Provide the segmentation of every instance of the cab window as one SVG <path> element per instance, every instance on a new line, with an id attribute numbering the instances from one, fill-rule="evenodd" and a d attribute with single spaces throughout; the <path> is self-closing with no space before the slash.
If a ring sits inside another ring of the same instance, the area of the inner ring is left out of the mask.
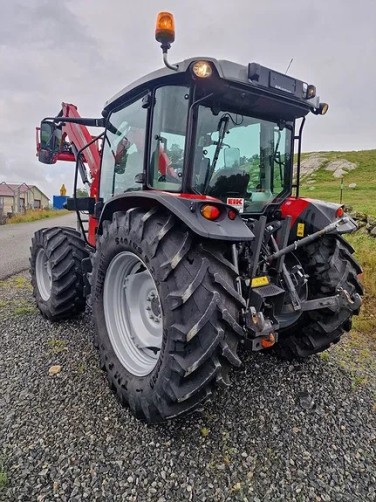
<path id="1" fill-rule="evenodd" d="M 110 115 L 104 143 L 102 159 L 100 189 L 100 195 L 105 201 L 114 195 L 129 191 L 142 190 L 142 180 L 136 178 L 143 173 L 144 169 L 145 136 L 146 126 L 147 110 L 142 107 L 142 97 L 136 101 L 119 109 Z"/>
<path id="2" fill-rule="evenodd" d="M 182 181 L 187 121 L 189 98 L 189 88 L 184 86 L 166 86 L 157 89 L 155 92 L 152 133 L 150 165 L 148 182 L 150 187 L 161 190 L 172 191 L 180 191 Z"/>

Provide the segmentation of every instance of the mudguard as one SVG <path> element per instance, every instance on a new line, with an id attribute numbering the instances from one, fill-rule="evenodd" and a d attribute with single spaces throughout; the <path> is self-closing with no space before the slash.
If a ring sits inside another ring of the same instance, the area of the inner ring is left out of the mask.
<path id="1" fill-rule="evenodd" d="M 173 214 L 197 235 L 204 238 L 215 239 L 234 242 L 245 241 L 250 241 L 254 239 L 254 235 L 244 222 L 238 213 L 232 221 L 228 216 L 228 209 L 234 211 L 234 208 L 212 197 L 195 195 L 196 194 L 175 194 L 157 191 L 147 190 L 143 191 L 126 193 L 115 196 L 108 201 L 104 206 L 101 212 L 98 230 L 98 234 L 102 234 L 102 225 L 104 220 L 111 220 L 113 212 L 120 211 L 125 211 L 131 208 L 138 207 L 149 209 L 156 207 L 164 207 Z M 221 209 L 222 213 L 218 220 L 214 221 L 209 220 L 203 217 L 200 211 L 202 205 L 211 203 Z"/>
<path id="2" fill-rule="evenodd" d="M 338 204 L 312 199 L 304 198 L 296 199 L 291 197 L 283 202 L 280 209 L 284 218 L 291 216 L 291 222 L 290 241 L 304 237 L 320 230 L 331 223 L 339 219 L 337 212 L 342 206 Z M 357 226 L 355 222 L 352 218 L 348 217 L 349 218 L 347 222 L 339 226 L 331 233 L 338 234 L 350 233 L 356 230 Z"/>

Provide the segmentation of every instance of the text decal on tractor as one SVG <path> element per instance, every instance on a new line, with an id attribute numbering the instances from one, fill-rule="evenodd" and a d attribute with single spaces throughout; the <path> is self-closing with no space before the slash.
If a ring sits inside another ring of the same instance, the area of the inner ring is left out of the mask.
<path id="1" fill-rule="evenodd" d="M 329 106 L 319 100 L 315 86 L 254 63 L 244 65 L 211 58 L 193 58 L 171 65 L 167 55 L 175 36 L 173 15 L 163 12 L 157 18 L 156 39 L 161 45 L 165 67 L 146 76 L 123 89 L 105 104 L 101 118 L 81 118 L 75 105 L 64 103 L 58 116 L 45 118 L 37 130 L 37 153 L 40 161 L 51 165 L 60 160 L 76 162 L 73 198 L 68 198 L 67 207 L 77 213 L 80 232 L 67 228 L 42 229 L 34 235 L 31 251 L 31 272 L 35 299 L 42 314 L 54 322 L 83 312 L 87 297 L 91 301 L 101 366 L 122 403 L 129 405 L 134 416 L 154 424 L 192 411 L 208 399 L 219 384 L 229 385 L 230 367 L 242 365 L 237 352 L 240 341 L 252 350 L 265 350 L 286 358 L 303 358 L 326 349 L 350 329 L 352 316 L 360 310 L 362 289 L 356 276 L 362 271 L 352 255 L 354 250 L 341 236 L 357 227 L 340 206 L 299 197 L 300 151 L 306 114 L 324 115 Z M 90 190 L 90 196 L 82 199 L 76 196 L 79 175 Z M 293 159 L 296 144 L 298 169 L 293 183 Z M 99 135 L 93 137 L 87 127 L 100 127 Z"/>

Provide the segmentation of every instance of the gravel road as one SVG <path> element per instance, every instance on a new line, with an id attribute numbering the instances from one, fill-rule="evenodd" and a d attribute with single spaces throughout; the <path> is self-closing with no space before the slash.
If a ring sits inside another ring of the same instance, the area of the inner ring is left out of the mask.
<path id="1" fill-rule="evenodd" d="M 29 260 L 31 239 L 35 231 L 41 228 L 57 226 L 67 226 L 76 227 L 76 216 L 74 212 L 66 215 L 53 218 L 40 220 L 28 223 L 12 224 L 4 225 L 0 226 L 0 279 L 3 279 L 11 275 L 21 271 L 27 269 L 29 265 Z"/>
<path id="2" fill-rule="evenodd" d="M 98 368 L 97 355 L 92 345 L 92 330 L 89 313 L 77 320 L 53 324 L 41 317 L 33 305 L 26 272 L 0 283 L 0 454 L 8 481 L 0 490 L 0 500 L 5 501 L 165 501 L 363 501 L 376 501 L 376 453 L 375 402 L 367 388 L 355 385 L 346 372 L 335 363 L 331 353 L 324 360 L 316 356 L 304 363 L 279 363 L 272 357 L 259 354 L 244 355 L 244 367 L 232 375 L 233 389 L 221 393 L 199 413 L 163 426 L 149 427 L 133 418 L 127 409 L 121 407 L 107 386 L 104 374 Z M 50 365 L 62 365 L 59 375 L 48 376 Z"/>

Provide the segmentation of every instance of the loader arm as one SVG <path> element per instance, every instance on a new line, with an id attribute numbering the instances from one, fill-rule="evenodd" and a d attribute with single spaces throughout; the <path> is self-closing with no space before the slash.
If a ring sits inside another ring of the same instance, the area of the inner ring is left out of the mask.
<path id="1" fill-rule="evenodd" d="M 37 154 L 41 162 L 52 165 L 58 161 L 77 162 L 77 168 L 84 183 L 88 183 L 90 187 L 90 194 L 91 202 L 98 202 L 101 154 L 101 148 L 100 137 L 92 136 L 87 127 L 104 127 L 104 119 L 89 119 L 81 117 L 75 105 L 63 102 L 61 110 L 57 116 L 44 119 L 37 131 L 36 137 L 37 147 Z M 73 206 L 76 211 L 83 235 L 91 246 L 95 247 L 96 235 L 98 220 L 94 215 L 89 214 L 88 223 L 88 232 L 84 228 L 80 213 L 81 209 L 74 202 Z M 77 170 L 74 184 L 76 187 L 77 176 Z M 73 197 L 75 198 L 75 188 Z"/>
<path id="2" fill-rule="evenodd" d="M 88 167 L 90 174 L 90 196 L 97 199 L 98 195 L 100 160 L 100 152 L 98 142 L 92 142 L 93 138 L 86 125 L 78 123 L 64 121 L 64 118 L 82 120 L 82 119 L 75 105 L 63 102 L 61 110 L 57 116 L 53 118 L 54 122 L 61 125 L 61 131 L 62 135 L 60 148 L 55 153 L 50 163 L 56 163 L 57 161 L 76 162 L 76 156 L 79 151 L 84 148 L 83 157 L 83 161 Z M 37 128 L 37 156 L 41 148 L 40 128 Z M 61 117 L 61 122 L 57 121 Z"/>

